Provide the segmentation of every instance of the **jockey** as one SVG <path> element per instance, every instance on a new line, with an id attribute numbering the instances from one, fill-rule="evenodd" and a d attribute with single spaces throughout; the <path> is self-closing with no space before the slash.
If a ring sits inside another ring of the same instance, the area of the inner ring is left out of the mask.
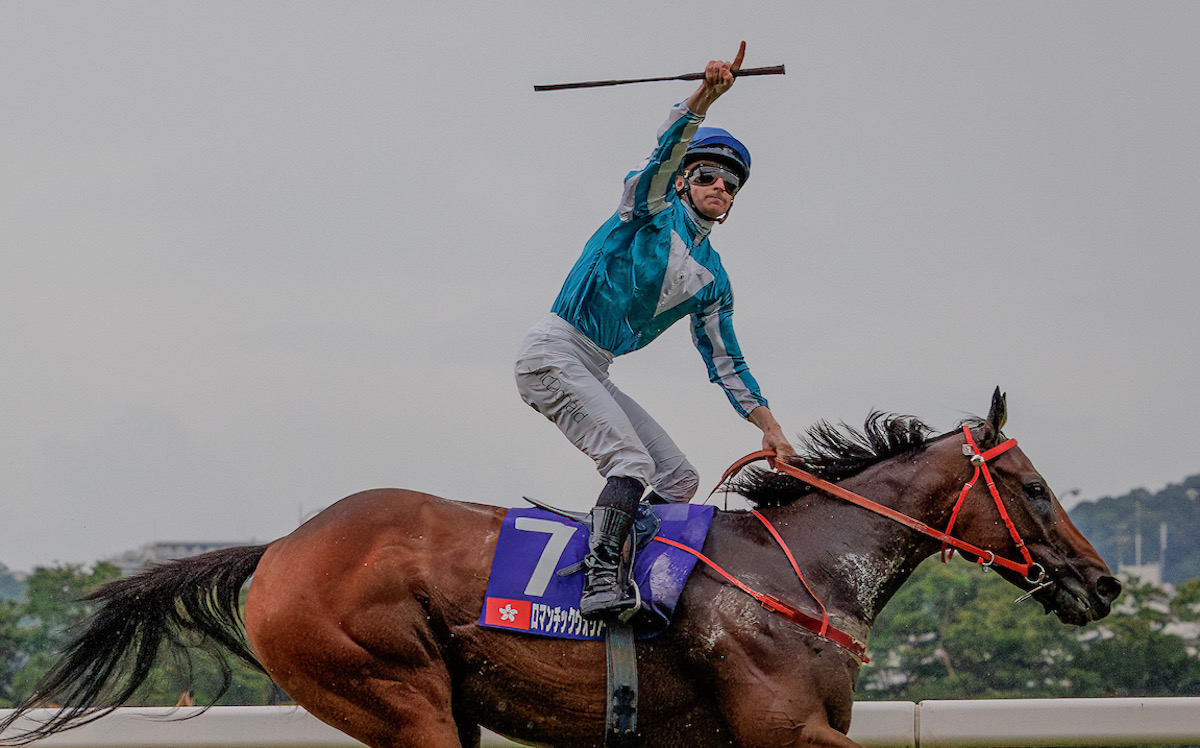
<path id="1" fill-rule="evenodd" d="M 693 340 L 707 367 L 709 378 L 722 388 L 736 411 L 763 431 L 763 448 L 784 456 L 796 454 L 772 414 L 741 353 L 732 326 L 733 296 L 729 280 L 709 237 L 712 228 L 727 217 L 735 197 L 750 175 L 750 152 L 725 130 L 699 126 L 711 104 L 732 86 L 746 49 L 743 42 L 733 63 L 714 61 L 707 65 L 703 82 L 686 101 L 673 107 L 650 157 L 626 177 L 619 209 L 589 240 L 546 317 L 532 328 L 523 344 L 514 370 L 520 395 L 529 405 L 555 423 L 575 446 L 592 458 L 607 481 L 593 511 L 581 614 L 591 619 L 617 612 L 633 603 L 620 556 L 646 486 L 652 503 L 689 502 L 699 487 L 698 473 L 655 420 L 611 381 L 607 373 L 614 358 L 647 345 L 680 318 L 691 316 Z"/>

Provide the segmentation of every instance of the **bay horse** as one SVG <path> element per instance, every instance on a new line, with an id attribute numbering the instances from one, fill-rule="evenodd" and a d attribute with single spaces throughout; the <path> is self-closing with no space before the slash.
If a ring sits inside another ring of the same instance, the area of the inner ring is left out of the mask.
<path id="1" fill-rule="evenodd" d="M 528 745 L 598 747 L 603 744 L 606 692 L 604 643 L 532 637 L 478 626 L 493 551 L 506 509 L 443 499 L 414 491 L 387 489 L 357 493 L 329 507 L 289 535 L 266 545 L 226 549 L 168 563 L 111 583 L 91 595 L 98 608 L 59 661 L 0 732 L 25 711 L 48 702 L 64 706 L 49 722 L 0 743 L 21 745 L 100 717 L 132 698 L 160 650 L 194 634 L 260 668 L 310 713 L 373 748 L 476 748 L 481 725 Z M 781 473 L 753 469 L 733 484 L 755 510 L 717 511 L 701 554 L 749 589 L 812 613 L 823 604 L 830 629 L 862 643 L 880 610 L 922 561 L 944 549 L 946 540 L 911 527 L 945 527 L 962 556 L 990 565 L 1067 624 L 1080 625 L 1106 616 L 1121 587 L 1022 451 L 1001 434 L 1007 405 L 997 388 L 989 415 L 940 436 L 913 417 L 872 413 L 862 431 L 821 423 L 811 429 L 793 466 L 886 508 L 881 515 Z M 846 736 L 862 653 L 773 611 L 704 563 L 690 576 L 668 629 L 638 643 L 640 745 L 666 748 L 813 746 L 855 748 Z M 799 584 L 785 550 L 790 549 L 811 593 Z M 239 593 L 253 575 L 242 614 Z M 976 481 L 982 466 L 992 488 Z M 901 525 L 887 511 L 912 520 Z"/>

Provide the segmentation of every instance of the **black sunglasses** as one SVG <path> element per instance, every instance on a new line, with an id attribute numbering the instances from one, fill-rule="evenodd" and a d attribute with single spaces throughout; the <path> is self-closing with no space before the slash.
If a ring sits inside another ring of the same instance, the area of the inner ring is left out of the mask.
<path id="1" fill-rule="evenodd" d="M 694 185 L 707 186 L 715 183 L 719 177 L 723 182 L 725 190 L 732 198 L 740 188 L 741 180 L 737 174 L 723 167 L 712 165 L 701 165 L 692 169 L 687 175 L 687 181 Z"/>

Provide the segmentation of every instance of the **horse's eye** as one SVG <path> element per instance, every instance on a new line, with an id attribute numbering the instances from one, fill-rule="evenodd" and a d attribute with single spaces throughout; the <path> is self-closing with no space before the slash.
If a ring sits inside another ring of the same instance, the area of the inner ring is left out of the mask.
<path id="1" fill-rule="evenodd" d="M 1044 502 L 1049 501 L 1050 495 L 1048 487 L 1040 481 L 1032 481 L 1024 485 L 1024 490 L 1027 496 L 1030 501 L 1039 501 Z"/>

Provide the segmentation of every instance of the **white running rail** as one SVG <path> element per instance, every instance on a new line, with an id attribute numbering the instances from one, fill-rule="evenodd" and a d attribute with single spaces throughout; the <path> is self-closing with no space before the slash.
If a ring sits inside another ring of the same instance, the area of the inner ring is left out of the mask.
<path id="1" fill-rule="evenodd" d="M 851 737 L 868 748 L 989 748 L 1073 746 L 1200 745 L 1200 697 L 1160 698 L 982 700 L 907 702 L 856 702 Z M 198 708 L 123 708 L 92 724 L 47 738 L 33 745 L 48 748 L 352 748 L 362 745 L 296 707 L 215 707 L 197 718 L 179 721 L 180 717 L 198 714 Z M 517 745 L 485 732 L 483 745 L 488 748 Z M 8 737 L 33 724 L 28 718 L 2 737 Z M 32 720 L 44 719 L 52 710 L 34 710 Z M 1 718 L 11 710 L 0 710 Z"/>

